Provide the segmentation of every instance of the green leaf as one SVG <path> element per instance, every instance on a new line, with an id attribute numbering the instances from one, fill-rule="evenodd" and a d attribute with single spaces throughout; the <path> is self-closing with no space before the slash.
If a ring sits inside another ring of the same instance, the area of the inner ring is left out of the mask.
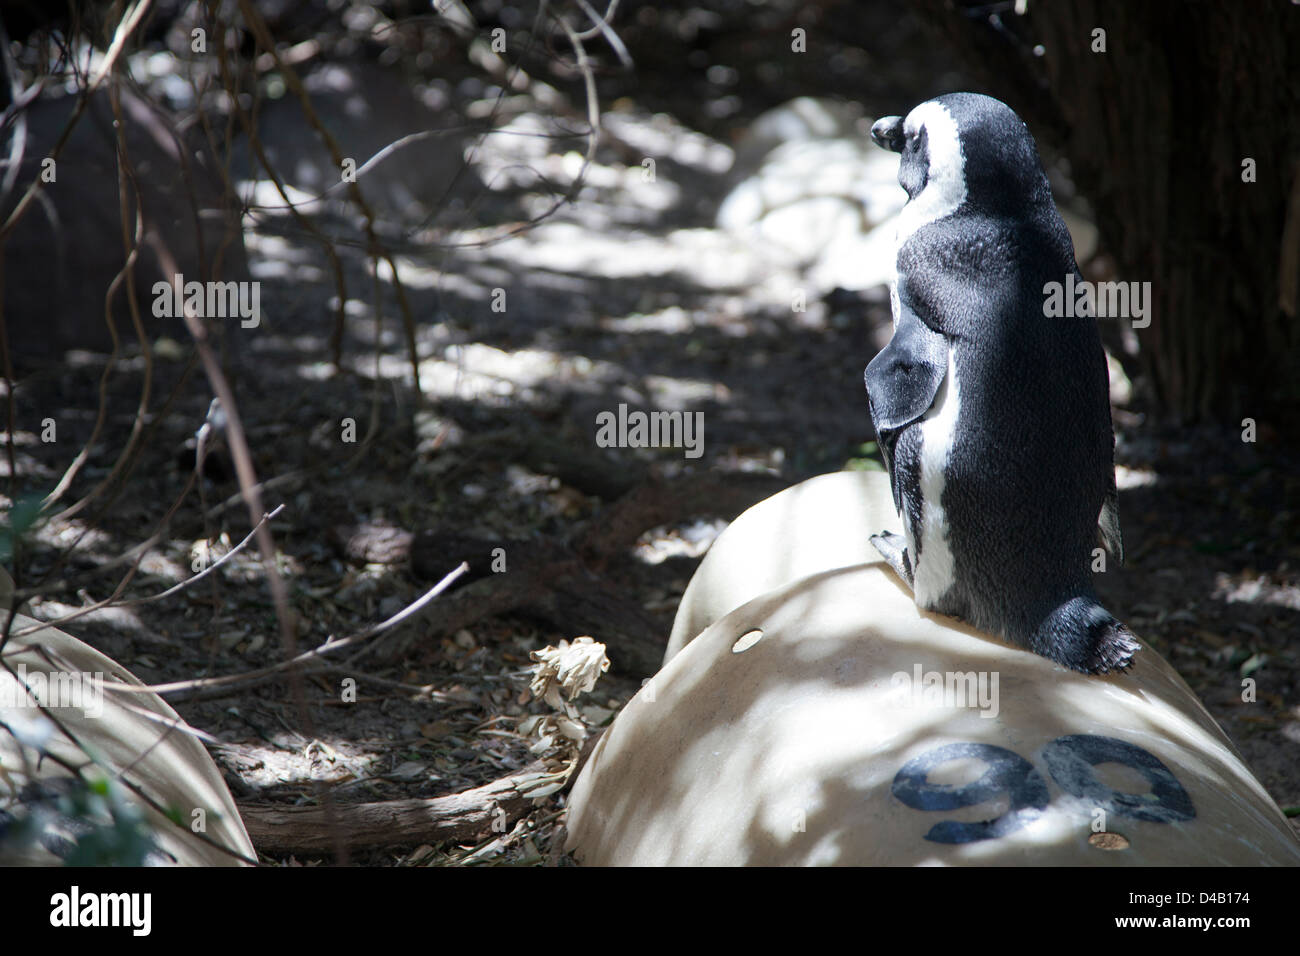
<path id="1" fill-rule="evenodd" d="M 1253 672 L 1266 664 L 1269 659 L 1267 654 L 1256 653 L 1252 655 L 1240 665 L 1239 672 L 1242 678 L 1249 677 Z"/>
<path id="2" fill-rule="evenodd" d="M 7 562 L 12 558 L 14 542 L 28 532 L 35 524 L 39 516 L 44 495 L 38 494 L 29 494 L 18 499 L 8 513 L 6 525 L 0 527 L 0 562 Z"/>
<path id="3" fill-rule="evenodd" d="M 844 465 L 843 470 L 848 471 L 885 471 L 882 464 L 870 458 L 856 458 L 848 460 Z"/>

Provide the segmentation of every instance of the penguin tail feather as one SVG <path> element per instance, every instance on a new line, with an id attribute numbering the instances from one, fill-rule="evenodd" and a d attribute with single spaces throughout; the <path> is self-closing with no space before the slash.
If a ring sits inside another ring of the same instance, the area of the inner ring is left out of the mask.
<path id="1" fill-rule="evenodd" d="M 1074 597 L 1061 605 L 1039 626 L 1032 643 L 1033 650 L 1071 669 L 1088 674 L 1102 674 L 1125 670 L 1132 665 L 1133 656 L 1140 646 L 1134 634 L 1092 598 Z"/>

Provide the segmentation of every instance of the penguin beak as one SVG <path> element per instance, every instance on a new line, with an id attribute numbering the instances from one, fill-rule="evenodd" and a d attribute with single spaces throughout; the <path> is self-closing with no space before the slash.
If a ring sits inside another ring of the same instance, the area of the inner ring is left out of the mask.
<path id="1" fill-rule="evenodd" d="M 873 141 L 880 147 L 895 152 L 901 152 L 904 145 L 903 118 L 899 116 L 888 116 L 878 120 L 873 124 L 871 132 Z"/>

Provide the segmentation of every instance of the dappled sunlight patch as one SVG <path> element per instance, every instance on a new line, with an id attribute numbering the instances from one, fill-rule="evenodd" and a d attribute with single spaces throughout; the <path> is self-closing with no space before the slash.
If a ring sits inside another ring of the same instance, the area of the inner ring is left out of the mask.
<path id="1" fill-rule="evenodd" d="M 1271 605 L 1300 611 L 1300 585 L 1281 577 L 1247 570 L 1237 573 L 1219 573 L 1215 575 L 1215 586 L 1210 597 L 1230 603 L 1247 603 L 1257 605 Z"/>
<path id="2" fill-rule="evenodd" d="M 721 519 L 707 520 L 695 520 L 671 526 L 660 526 L 644 532 L 633 547 L 633 555 L 637 560 L 650 565 L 657 565 L 671 558 L 700 558 L 729 522 Z"/>
<path id="3" fill-rule="evenodd" d="M 1123 491 L 1152 486 L 1158 483 L 1158 475 L 1154 470 L 1137 467 L 1130 467 L 1116 463 L 1115 472 L 1117 489 Z"/>

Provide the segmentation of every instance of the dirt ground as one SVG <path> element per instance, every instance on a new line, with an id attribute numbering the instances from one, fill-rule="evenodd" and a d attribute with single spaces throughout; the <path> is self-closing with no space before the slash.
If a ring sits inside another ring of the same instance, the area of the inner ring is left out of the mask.
<path id="1" fill-rule="evenodd" d="M 577 201 L 516 239 L 450 249 L 397 243 L 415 326 L 424 399 L 417 401 L 391 283 L 384 282 L 383 324 L 374 321 L 371 278 L 360 248 L 339 246 L 351 292 L 341 374 L 330 366 L 333 286 L 321 248 L 280 217 L 251 224 L 247 239 L 253 276 L 261 279 L 265 321 L 255 335 L 232 333 L 236 398 L 269 506 L 286 506 L 271 525 L 303 647 L 356 632 L 404 607 L 465 557 L 464 541 L 501 543 L 510 557 L 572 545 L 607 518 L 617 498 L 647 476 L 674 482 L 702 472 L 767 474 L 786 484 L 846 466 L 873 437 L 861 374 L 889 331 L 888 299 L 880 293 L 819 295 L 794 315 L 787 294 L 801 282 L 801 270 L 712 227 L 712 210 L 728 183 L 724 159 L 747 120 L 781 100 L 836 84 L 834 77 L 785 76 L 783 84 L 739 76 L 736 102 L 712 116 L 686 79 L 665 94 L 671 63 L 656 63 L 651 44 L 636 50 L 640 77 L 602 79 L 609 129 Z M 1270 428 L 1246 444 L 1237 426 L 1171 427 L 1152 416 L 1138 379 L 1134 397 L 1116 412 L 1126 566 L 1098 577 L 1106 605 L 1176 666 L 1284 809 L 1300 806 L 1300 454 Z M 182 716 L 224 742 L 214 753 L 238 802 L 292 806 L 319 799 L 311 780 L 328 781 L 338 803 L 449 795 L 497 779 L 533 760 L 520 720 L 547 708 L 529 699 L 530 652 L 585 633 L 608 642 L 613 667 L 591 697 L 590 722 L 606 720 L 638 688 L 647 666 L 599 628 L 599 606 L 489 615 L 446 633 L 437 608 L 306 683 L 300 708 L 279 682 L 216 697 L 178 696 Z M 155 339 L 154 395 L 175 393 L 111 506 L 40 528 L 28 556 L 25 580 L 44 580 L 33 609 L 45 619 L 107 594 L 121 569 L 107 564 L 157 527 L 189 475 L 185 443 L 202 421 L 211 394 L 177 333 Z M 275 616 L 253 548 L 171 601 L 89 615 L 75 632 L 151 683 L 246 671 L 281 659 Z M 591 573 L 591 587 L 639 610 L 643 626 L 666 640 L 678 597 L 725 514 L 679 514 Z M 18 399 L 28 413 L 52 409 L 65 430 L 57 446 L 30 442 L 19 449 L 20 478 L 30 491 L 49 486 L 91 430 L 104 356 L 79 352 L 24 379 Z M 222 458 L 147 553 L 127 595 L 158 592 L 189 576 L 196 542 L 242 539 L 250 523 Z M 550 861 L 561 802 L 550 797 L 502 837 L 355 852 L 351 862 L 373 865 Z M 678 451 L 594 448 L 595 415 L 618 404 L 705 412 L 704 455 L 692 461 Z M 144 366 L 135 348 L 109 380 L 110 413 L 101 446 L 70 500 L 104 475 L 131 429 Z M 584 145 L 577 137 L 482 143 L 481 168 L 524 163 L 564 183 Z M 900 111 L 961 78 L 915 67 L 881 75 L 865 99 L 868 111 Z M 481 215 L 489 232 L 442 231 L 442 239 L 475 240 L 545 204 L 536 182 L 523 180 L 464 213 L 463 226 Z M 890 20 L 879 29 L 881 47 L 918 45 L 915 26 Z M 421 560 L 408 560 L 403 532 L 426 534 Z M 341 676 L 357 678 L 358 703 L 339 702 Z M 642 154 L 657 157 L 655 182 L 640 178 Z M 283 854 L 267 862 L 312 864 L 326 857 Z M 358 442 L 342 441 L 342 420 L 355 419 Z M 1257 700 L 1242 703 L 1244 677 L 1258 683 Z M 492 311 L 498 288 L 508 306 Z"/>

